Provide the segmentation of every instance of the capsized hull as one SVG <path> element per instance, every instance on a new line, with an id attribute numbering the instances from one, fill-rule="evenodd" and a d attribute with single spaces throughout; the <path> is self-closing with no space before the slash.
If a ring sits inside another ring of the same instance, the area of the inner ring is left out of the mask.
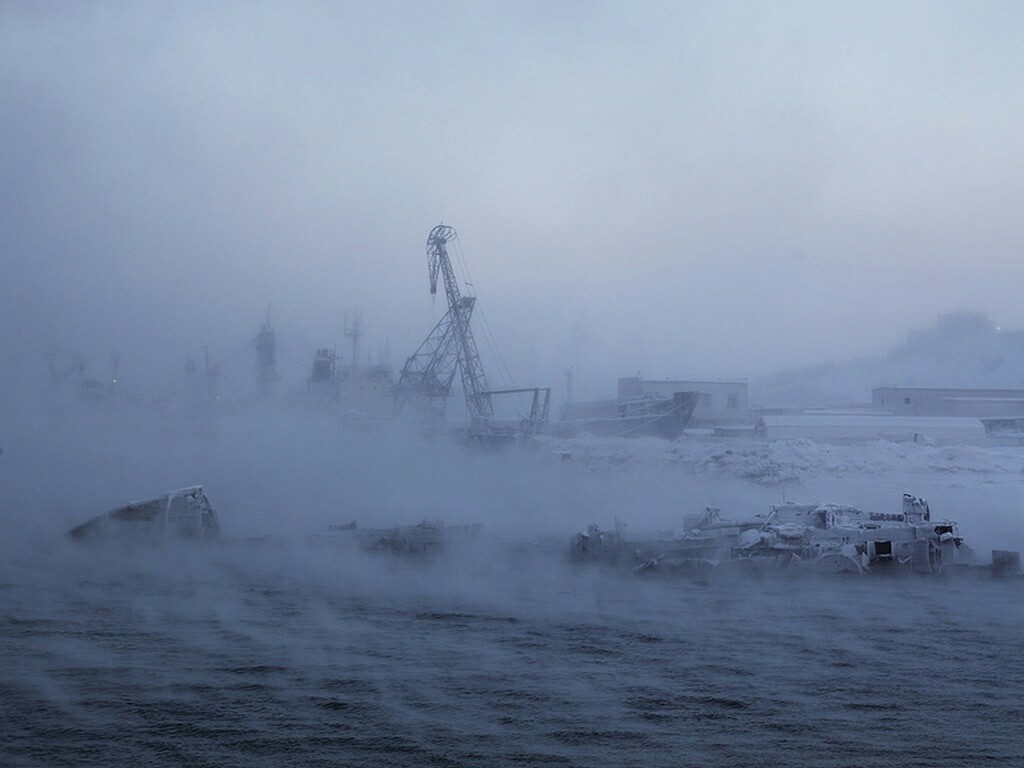
<path id="1" fill-rule="evenodd" d="M 73 539 L 87 541 L 104 540 L 145 541 L 156 542 L 172 537 L 199 539 L 216 539 L 219 534 L 219 526 L 216 514 L 205 494 L 202 485 L 182 489 L 151 499 L 131 503 L 96 517 L 70 530 L 67 534 Z"/>

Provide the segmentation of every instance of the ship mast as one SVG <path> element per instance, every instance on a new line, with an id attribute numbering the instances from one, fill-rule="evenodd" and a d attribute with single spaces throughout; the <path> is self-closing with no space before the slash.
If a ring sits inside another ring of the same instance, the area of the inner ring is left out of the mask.
<path id="1" fill-rule="evenodd" d="M 272 383 L 277 380 L 276 371 L 276 342 L 275 335 L 270 323 L 271 306 L 268 305 L 265 319 L 255 340 L 256 352 L 256 367 L 257 389 L 260 397 L 266 399 L 271 397 Z"/>

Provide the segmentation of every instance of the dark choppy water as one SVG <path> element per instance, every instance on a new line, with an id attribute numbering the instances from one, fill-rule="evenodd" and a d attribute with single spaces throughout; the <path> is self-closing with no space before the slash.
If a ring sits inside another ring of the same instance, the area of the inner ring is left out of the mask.
<path id="1" fill-rule="evenodd" d="M 394 766 L 671 766 L 688 765 L 909 766 L 1024 765 L 1024 603 L 1019 582 L 899 580 L 664 582 L 500 560 L 416 565 L 346 560 L 336 553 L 298 547 L 181 552 L 165 551 L 94 555 L 68 549 L 9 558 L 0 568 L 0 750 L 4 765 Z"/>

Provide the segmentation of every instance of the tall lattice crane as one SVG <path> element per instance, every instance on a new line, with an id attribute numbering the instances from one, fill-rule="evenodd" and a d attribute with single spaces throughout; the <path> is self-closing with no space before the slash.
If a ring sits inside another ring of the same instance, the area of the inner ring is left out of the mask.
<path id="1" fill-rule="evenodd" d="M 458 236 L 454 228 L 441 224 L 431 230 L 426 243 L 430 292 L 436 295 L 439 275 L 443 280 L 448 310 L 413 355 L 408 358 L 401 372 L 396 391 L 396 410 L 400 412 L 407 402 L 430 418 L 442 420 L 456 369 L 460 371 L 468 409 L 472 420 L 472 430 L 478 433 L 486 431 L 494 413 L 491 397 L 470 324 L 476 300 L 474 296 L 462 296 L 448 255 L 447 244 Z"/>

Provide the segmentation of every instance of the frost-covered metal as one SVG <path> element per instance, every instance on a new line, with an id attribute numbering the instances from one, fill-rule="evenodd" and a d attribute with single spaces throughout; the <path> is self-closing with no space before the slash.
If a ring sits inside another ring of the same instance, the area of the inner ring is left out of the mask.
<path id="1" fill-rule="evenodd" d="M 700 572 L 725 564 L 742 567 L 807 568 L 826 572 L 877 573 L 908 572 L 933 575 L 973 564 L 973 553 L 960 536 L 956 521 L 933 519 L 926 500 L 905 493 L 901 513 L 872 513 L 853 506 L 830 504 L 784 504 L 771 507 L 767 513 L 736 519 L 724 518 L 719 509 L 709 508 L 692 528 L 681 535 L 673 533 L 654 536 L 644 540 L 629 540 L 621 524 L 613 531 L 602 531 L 594 525 L 573 537 L 570 551 L 576 560 L 626 563 L 642 571 L 655 569 Z M 1000 570 L 1007 573 L 1019 570 L 1019 554 L 1014 564 L 1013 553 L 1002 553 Z"/>
<path id="2" fill-rule="evenodd" d="M 79 540 L 93 540 L 113 538 L 120 540 L 158 541 L 171 537 L 179 537 L 195 539 L 213 539 L 219 536 L 219 526 L 216 514 L 206 495 L 202 486 L 194 486 L 173 491 L 165 495 L 142 501 L 133 502 L 96 517 L 70 530 L 68 535 Z"/>
<path id="3" fill-rule="evenodd" d="M 439 278 L 443 282 L 448 310 L 403 367 L 395 391 L 396 415 L 409 405 L 435 427 L 445 420 L 447 400 L 457 371 L 461 373 L 461 381 L 470 418 L 468 437 L 493 445 L 500 445 L 546 431 L 550 409 L 550 389 L 539 387 L 490 390 L 471 326 L 476 297 L 462 295 L 449 257 L 447 245 L 458 237 L 454 228 L 441 224 L 432 229 L 427 240 L 428 272 L 431 294 L 436 295 Z M 520 412 L 516 423 L 502 423 L 495 420 L 494 397 L 533 395 L 529 413 Z"/>

